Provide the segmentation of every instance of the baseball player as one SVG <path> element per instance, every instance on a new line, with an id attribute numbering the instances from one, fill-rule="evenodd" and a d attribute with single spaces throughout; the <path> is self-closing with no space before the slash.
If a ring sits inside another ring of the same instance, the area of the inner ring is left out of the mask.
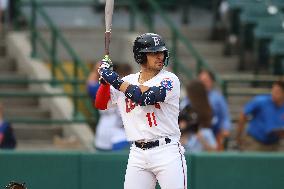
<path id="1" fill-rule="evenodd" d="M 168 65 L 169 53 L 161 36 L 153 33 L 146 33 L 139 36 L 135 39 L 133 47 L 134 59 L 141 66 L 141 70 L 137 73 L 126 76 L 121 79 L 117 73 L 111 70 L 111 60 L 107 57 L 104 58 L 99 69 L 100 75 L 108 84 L 101 84 L 98 90 L 95 104 L 98 109 L 106 109 L 116 105 L 122 117 L 126 132 L 127 139 L 132 142 L 129 156 L 124 185 L 124 189 L 154 189 L 157 181 L 158 181 L 162 189 L 187 189 L 187 169 L 183 147 L 179 144 L 180 132 L 178 124 L 180 87 L 180 81 L 176 75 L 163 69 L 163 67 Z"/>

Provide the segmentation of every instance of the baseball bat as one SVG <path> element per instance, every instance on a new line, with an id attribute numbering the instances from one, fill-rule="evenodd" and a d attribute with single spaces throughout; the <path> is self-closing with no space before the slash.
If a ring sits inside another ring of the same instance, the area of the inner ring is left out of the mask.
<path id="1" fill-rule="evenodd" d="M 107 57 L 105 56 L 109 56 L 109 50 L 111 34 L 112 19 L 114 3 L 114 0 L 106 0 L 105 5 L 105 50 L 104 48 L 105 58 Z M 104 84 L 107 82 L 102 78 L 100 78 L 100 83 Z"/>
<path id="2" fill-rule="evenodd" d="M 109 50 L 111 34 L 112 20 L 113 11 L 114 5 L 114 0 L 106 0 L 105 9 L 105 55 L 109 55 Z"/>

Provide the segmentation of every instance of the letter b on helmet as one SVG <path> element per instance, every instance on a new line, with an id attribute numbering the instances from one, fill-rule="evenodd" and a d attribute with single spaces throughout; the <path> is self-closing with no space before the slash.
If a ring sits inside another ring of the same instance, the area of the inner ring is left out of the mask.
<path id="1" fill-rule="evenodd" d="M 169 56 L 169 52 L 165 45 L 165 43 L 163 39 L 158 34 L 150 33 L 146 33 L 137 37 L 134 42 L 133 49 L 134 57 L 135 61 L 139 64 L 146 62 L 147 56 L 146 58 L 146 53 L 149 52 L 164 52 L 164 66 L 167 66 L 168 64 Z"/>

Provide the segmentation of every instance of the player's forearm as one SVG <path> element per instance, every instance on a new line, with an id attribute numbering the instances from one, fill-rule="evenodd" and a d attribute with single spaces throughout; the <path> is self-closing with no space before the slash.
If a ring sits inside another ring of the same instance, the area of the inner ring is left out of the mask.
<path id="1" fill-rule="evenodd" d="M 127 89 L 130 85 L 131 84 L 127 82 L 123 82 L 120 87 L 119 90 L 124 93 L 125 93 Z M 141 85 L 137 86 L 139 87 L 142 93 L 148 90 L 149 88 L 149 87 Z"/>
<path id="2" fill-rule="evenodd" d="M 120 87 L 119 90 L 120 91 L 124 93 L 126 92 L 127 88 L 130 84 L 127 82 L 123 82 Z"/>
<path id="3" fill-rule="evenodd" d="M 166 88 L 162 86 L 157 87 L 155 86 L 150 87 L 141 85 L 139 86 L 130 84 L 126 82 L 123 82 L 120 86 L 119 90 L 125 93 L 125 96 L 130 99 L 134 102 L 142 106 L 151 105 L 153 105 L 159 102 L 164 102 L 164 101 L 166 97 Z"/>
<path id="4" fill-rule="evenodd" d="M 166 88 L 162 86 L 156 87 L 158 86 L 152 86 L 152 87 L 133 85 L 120 79 L 119 75 L 115 72 L 109 69 L 105 68 L 101 68 L 99 72 L 100 72 L 102 78 L 116 89 L 124 93 L 127 98 L 130 99 L 134 102 L 142 106 L 151 105 L 153 105 L 159 102 L 164 102 L 164 101 L 166 97 Z"/>

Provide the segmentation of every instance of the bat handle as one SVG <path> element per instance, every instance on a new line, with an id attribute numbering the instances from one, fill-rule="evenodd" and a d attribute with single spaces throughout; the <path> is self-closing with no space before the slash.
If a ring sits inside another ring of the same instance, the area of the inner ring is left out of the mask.
<path id="1" fill-rule="evenodd" d="M 111 35 L 111 31 L 106 31 L 105 34 L 105 55 L 109 55 L 109 48 Z"/>
<path id="2" fill-rule="evenodd" d="M 111 35 L 111 31 L 106 31 L 105 34 L 105 57 L 108 56 L 109 56 L 109 48 Z M 99 78 L 100 83 L 103 84 L 107 84 L 107 83 L 103 78 Z"/>

